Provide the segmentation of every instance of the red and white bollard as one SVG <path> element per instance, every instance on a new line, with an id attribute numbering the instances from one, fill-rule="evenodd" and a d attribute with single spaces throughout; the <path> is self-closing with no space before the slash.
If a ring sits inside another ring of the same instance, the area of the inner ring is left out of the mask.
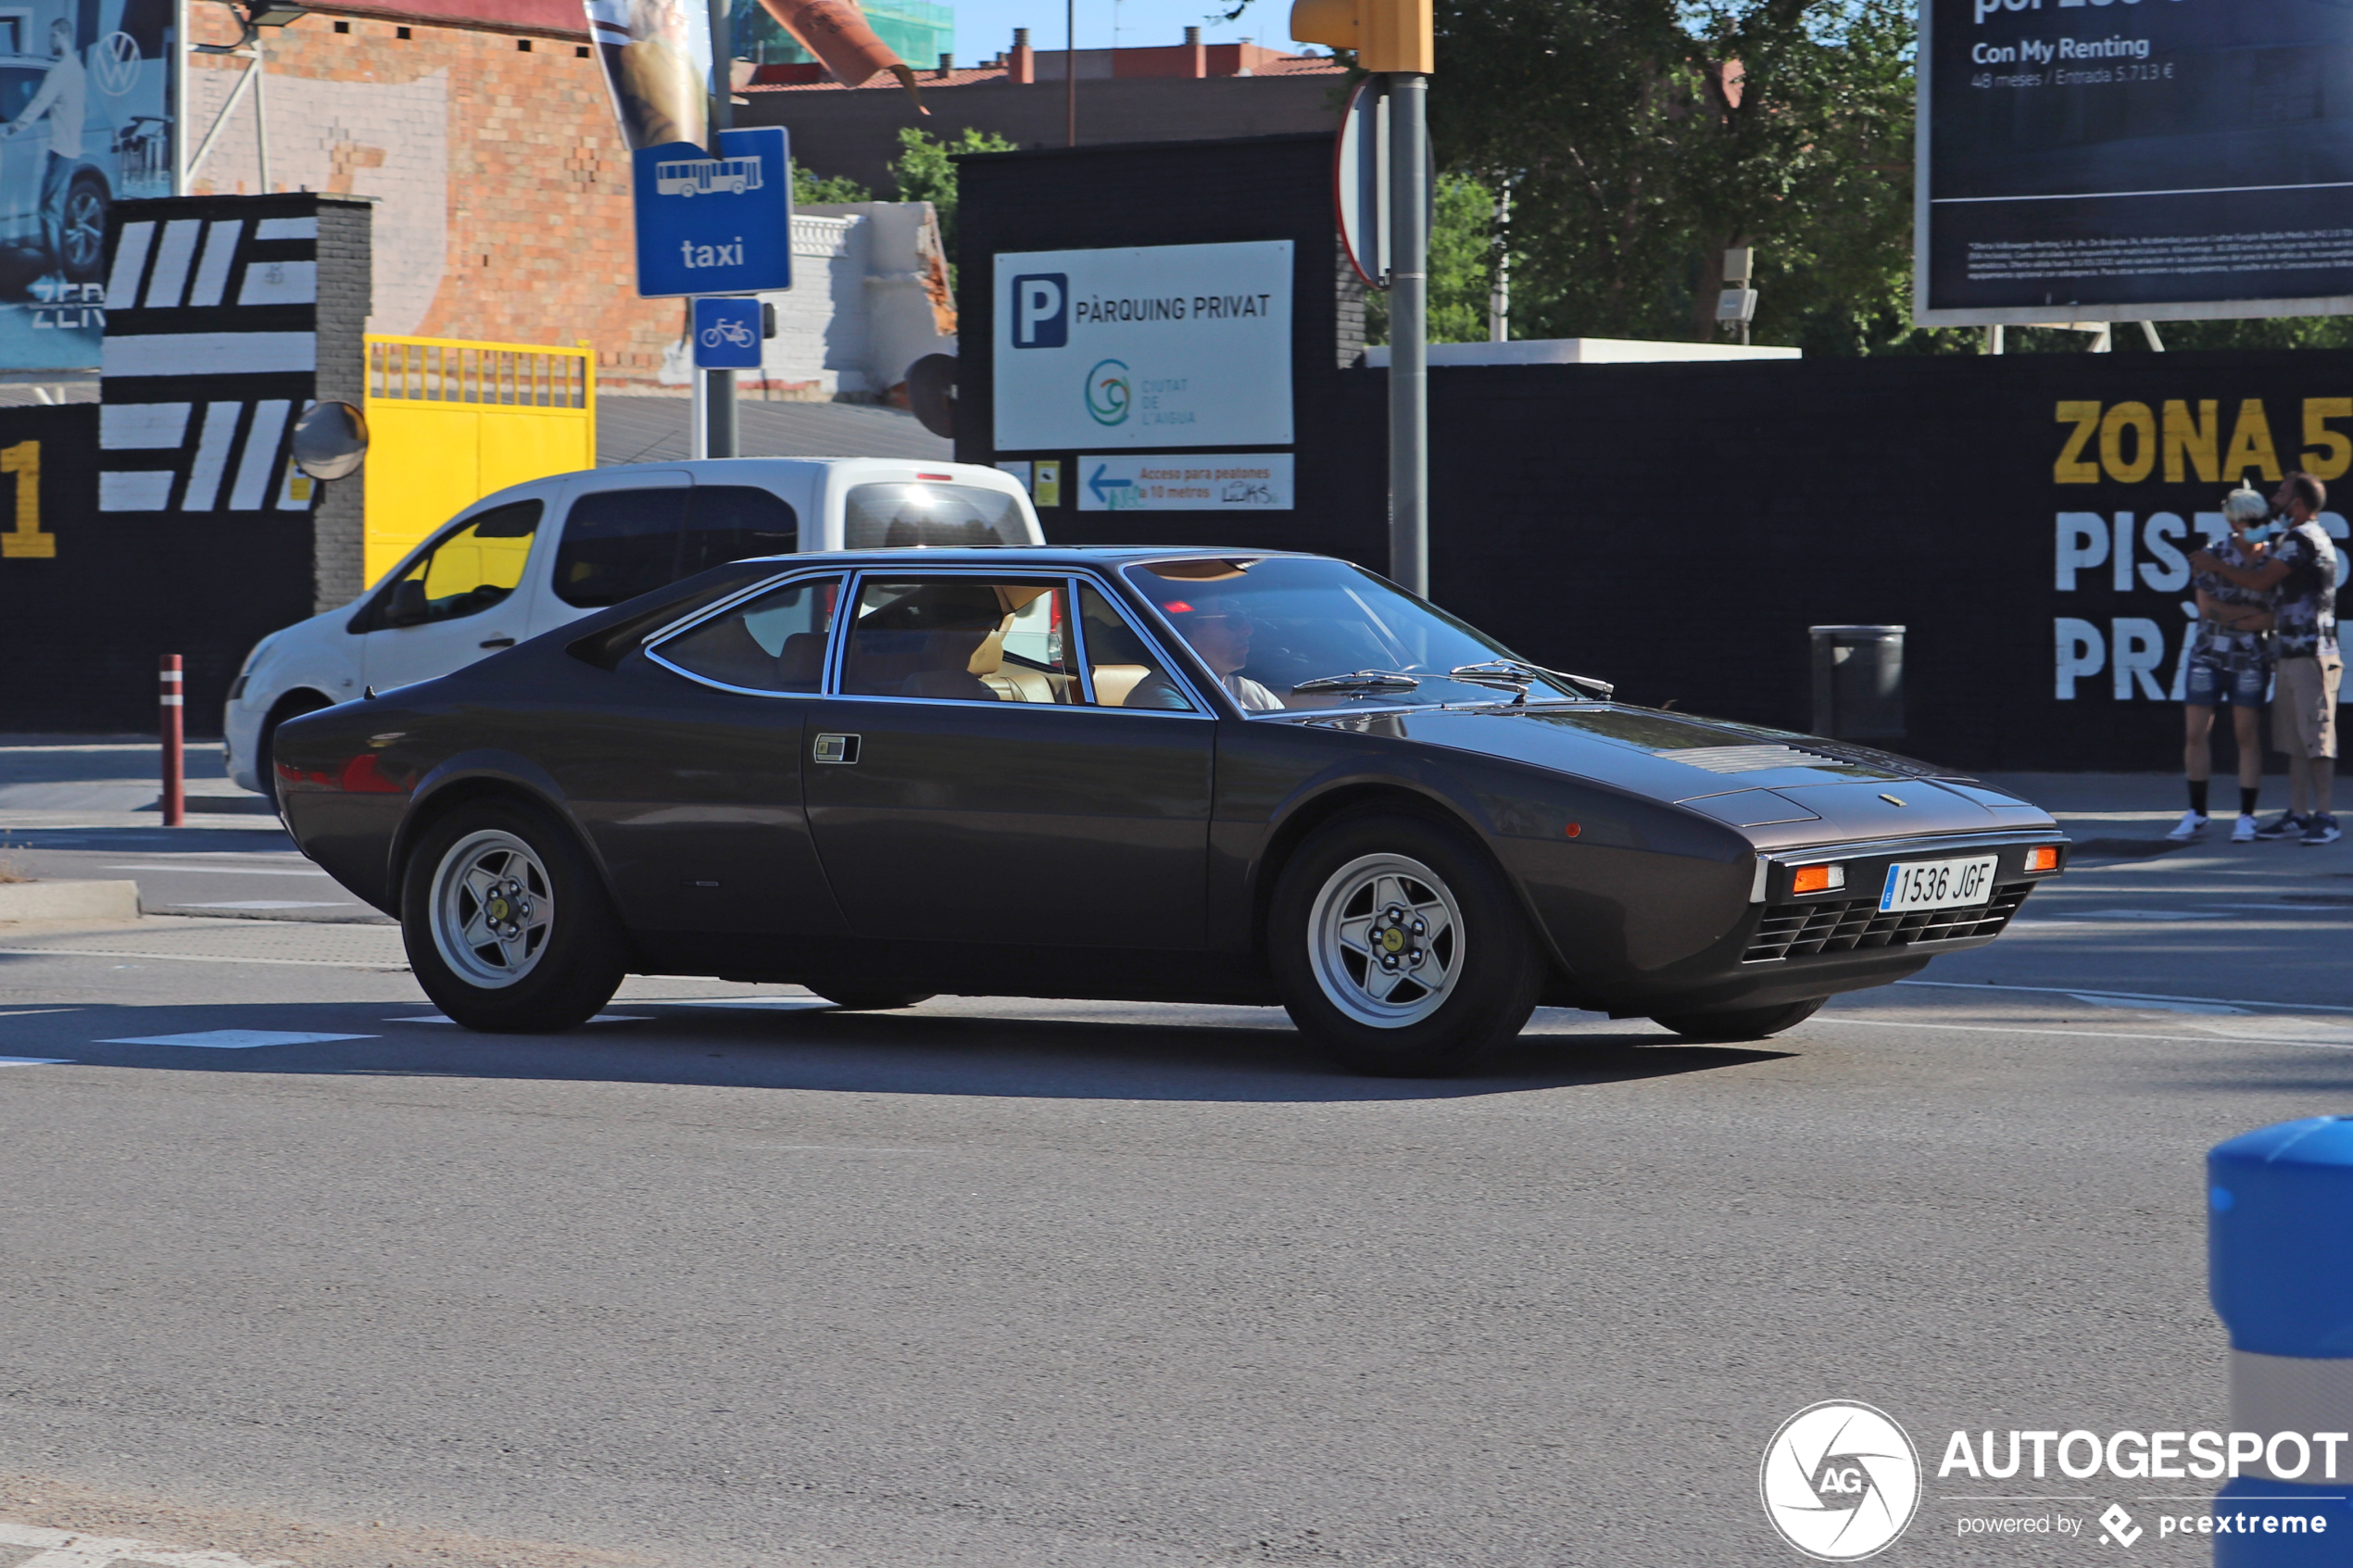
<path id="1" fill-rule="evenodd" d="M 162 808 L 164 825 L 170 827 L 184 826 L 184 746 L 182 655 L 164 655 L 159 658 L 159 723 L 162 751 Z"/>

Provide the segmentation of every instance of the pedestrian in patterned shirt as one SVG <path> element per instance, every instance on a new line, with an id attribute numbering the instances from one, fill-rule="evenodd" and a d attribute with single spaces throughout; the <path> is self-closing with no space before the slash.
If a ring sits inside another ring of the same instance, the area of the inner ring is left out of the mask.
<path id="1" fill-rule="evenodd" d="M 2317 478 L 2300 471 L 2288 474 L 2272 500 L 2285 525 L 2259 565 L 2250 569 L 2224 565 L 2208 550 L 2191 556 L 2192 570 L 2208 571 L 2245 588 L 2277 591 L 2274 617 L 2276 690 L 2272 708 L 2274 746 L 2289 757 L 2291 806 L 2282 818 L 2258 830 L 2259 839 L 2297 838 L 2305 847 L 2322 847 L 2342 836 L 2330 805 L 2336 754 L 2335 716 L 2343 669 L 2334 610 L 2339 564 L 2334 545 L 2316 519 L 2325 501 L 2325 488 Z"/>
<path id="2" fill-rule="evenodd" d="M 2211 757 L 2210 732 L 2218 706 L 2232 708 L 2238 757 L 2239 812 L 2231 838 L 2233 843 L 2251 842 L 2259 831 L 2256 814 L 2264 762 L 2259 719 L 2272 676 L 2272 607 L 2276 591 L 2246 588 L 2213 571 L 2200 571 L 2194 579 L 2199 618 L 2194 630 L 2185 679 L 2185 769 L 2190 807 L 2167 838 L 2182 843 L 2207 832 Z M 2247 570 L 2263 564 L 2263 545 L 2248 538 L 2251 528 L 2268 521 L 2271 507 L 2259 494 L 2243 484 L 2223 499 L 2222 514 L 2230 533 L 2209 550 L 2219 564 Z"/>

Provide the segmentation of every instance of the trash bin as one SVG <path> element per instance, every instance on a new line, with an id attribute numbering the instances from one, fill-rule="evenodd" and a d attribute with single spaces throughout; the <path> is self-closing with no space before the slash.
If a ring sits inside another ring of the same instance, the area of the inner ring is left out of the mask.
<path id="1" fill-rule="evenodd" d="M 1876 739 L 1902 737 L 1905 733 L 1903 678 L 1905 625 L 1833 625 L 1811 627 L 1814 734 L 1834 738 Z"/>

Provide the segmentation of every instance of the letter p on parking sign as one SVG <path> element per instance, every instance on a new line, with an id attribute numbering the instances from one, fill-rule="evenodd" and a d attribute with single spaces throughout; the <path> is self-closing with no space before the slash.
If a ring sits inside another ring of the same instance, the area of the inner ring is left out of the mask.
<path id="1" fill-rule="evenodd" d="M 1065 273 L 1018 275 L 1012 280 L 1013 345 L 1016 349 L 1066 346 L 1068 287 Z"/>

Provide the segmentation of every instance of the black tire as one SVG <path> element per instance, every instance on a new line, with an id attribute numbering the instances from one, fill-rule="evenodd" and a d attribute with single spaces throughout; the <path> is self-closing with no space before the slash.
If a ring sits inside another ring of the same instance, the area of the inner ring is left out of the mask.
<path id="1" fill-rule="evenodd" d="M 1692 1041 L 1713 1043 L 1761 1040 L 1797 1025 L 1815 1013 L 1828 998 L 1823 997 L 1766 1007 L 1686 1014 L 1652 1015 L 1654 1022 Z"/>
<path id="2" fill-rule="evenodd" d="M 69 282 L 87 284 L 100 276 L 108 203 L 105 183 L 95 175 L 86 172 L 75 176 L 66 191 L 57 219 L 57 251 L 58 269 Z"/>
<path id="3" fill-rule="evenodd" d="M 503 798 L 463 804 L 428 829 L 408 860 L 403 878 L 402 927 L 411 969 L 432 1000 L 464 1028 L 487 1033 L 554 1033 L 578 1026 L 609 1003 L 627 972 L 628 942 L 598 874 L 573 835 L 544 809 Z M 510 919 L 522 937 L 511 948 L 494 941 L 467 950 L 458 915 L 471 898 L 480 917 Z M 461 889 L 469 865 L 498 879 L 495 900 L 510 883 L 517 891 L 504 905 Z M 524 857 L 499 862 L 490 858 L 501 837 L 523 847 Z M 460 958 L 454 963 L 436 937 L 436 924 L 446 924 Z M 534 920 L 544 913 L 536 944 L 529 940 Z M 513 978 L 496 977 L 500 960 Z"/>
<path id="4" fill-rule="evenodd" d="M 934 993 L 918 993 L 842 986 L 829 989 L 810 987 L 813 993 L 841 1010 L 891 1010 L 913 1006 L 931 998 Z"/>
<path id="5" fill-rule="evenodd" d="M 1548 972 L 1544 955 L 1504 875 L 1465 830 L 1403 809 L 1345 814 L 1315 830 L 1286 864 L 1269 907 L 1266 958 L 1287 1011 L 1301 1031 L 1342 1065 L 1372 1076 L 1427 1077 L 1461 1073 L 1521 1030 L 1532 1010 Z M 1389 863 L 1419 867 L 1383 883 L 1379 868 Z M 1366 925 L 1364 946 L 1351 946 L 1343 935 L 1359 922 Z M 1442 928 L 1423 930 L 1452 904 Z M 1423 986 L 1416 974 L 1437 974 L 1441 984 Z M 1382 998 L 1372 988 L 1384 981 L 1391 987 Z M 1373 969 L 1376 953 L 1387 975 Z"/>

